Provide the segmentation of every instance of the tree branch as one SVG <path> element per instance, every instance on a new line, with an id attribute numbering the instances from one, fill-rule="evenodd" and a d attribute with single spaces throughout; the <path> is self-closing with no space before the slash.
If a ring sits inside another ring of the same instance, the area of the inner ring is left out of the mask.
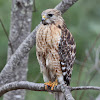
<path id="1" fill-rule="evenodd" d="M 33 46 L 34 44 L 35 46 L 35 34 L 38 27 L 38 25 L 35 29 L 24 41 L 18 48 L 16 51 L 11 57 L 3 69 L 0 74 L 0 85 L 7 83 L 7 79 L 8 81 L 10 77 L 11 78 L 13 75 L 12 73 L 14 68 L 18 67 L 20 66 L 17 66 L 21 60 L 22 59 L 24 58 Z"/>
<path id="2" fill-rule="evenodd" d="M 70 93 L 71 87 L 69 87 L 65 84 L 66 85 L 61 85 L 60 91 L 61 90 L 63 92 L 66 99 L 67 100 L 75 100 L 72 96 L 71 91 Z"/>
<path id="3" fill-rule="evenodd" d="M 14 90 L 21 89 L 25 89 L 35 91 L 46 91 L 48 90 L 45 90 L 45 85 L 42 83 L 36 83 L 25 81 L 16 82 L 18 81 L 9 83 L 6 84 L 1 86 L 0 89 L 0 96 L 1 96 L 7 92 Z M 65 85 L 60 86 L 62 85 L 59 85 L 58 86 L 53 89 L 55 90 L 51 90 L 53 91 L 49 90 L 48 91 L 51 92 L 49 91 L 54 92 L 61 92 L 62 90 L 61 91 L 62 86 L 64 87 L 66 91 L 68 90 L 72 91 L 79 90 L 99 90 L 100 92 L 100 87 L 94 86 L 84 86 L 74 87 L 70 87 Z"/>
<path id="4" fill-rule="evenodd" d="M 88 58 L 88 56 L 86 56 L 81 66 L 80 67 L 80 71 L 79 72 L 77 85 L 81 84 L 80 83 L 80 81 L 83 71 L 84 67 Z M 100 38 L 100 33 L 96 38 L 94 42 L 89 50 L 89 53 L 90 55 L 97 42 Z M 75 94 L 75 98 L 77 99 L 77 91 Z M 90 83 L 93 78 L 91 78 L 93 77 L 95 76 L 93 76 L 91 77 L 90 81 L 89 79 Z M 82 97 L 84 94 L 84 92 L 83 94 L 84 90 L 81 94 Z M 80 99 L 81 100 L 81 96 Z M 96 73 L 95 72 L 95 74 L 96 74 Z M 88 85 L 88 84 L 87 83 L 87 85 Z M 89 82 L 88 82 L 88 83 L 89 83 Z"/>
<path id="5" fill-rule="evenodd" d="M 77 2 L 79 0 L 63 0 L 54 8 L 59 10 L 63 13 L 70 8 L 73 4 Z"/>
<path id="6" fill-rule="evenodd" d="M 78 90 L 99 90 L 100 92 L 100 87 L 96 86 L 80 86 L 78 87 L 73 87 L 72 86 L 71 91 Z"/>

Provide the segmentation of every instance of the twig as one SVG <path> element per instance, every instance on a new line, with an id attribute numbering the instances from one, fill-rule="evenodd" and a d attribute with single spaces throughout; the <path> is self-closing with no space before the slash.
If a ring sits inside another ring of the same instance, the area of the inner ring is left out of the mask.
<path id="1" fill-rule="evenodd" d="M 99 51 L 97 47 L 96 53 L 95 64 L 94 66 L 98 66 L 99 58 Z M 89 80 L 86 85 L 88 85 L 86 86 L 90 85 L 91 81 L 93 80 L 95 76 L 98 72 L 98 70 L 95 70 L 94 74 L 92 75 L 91 76 Z M 82 98 L 84 95 L 86 91 L 82 91 L 81 96 L 80 94 L 79 100 L 82 100 Z"/>
<path id="2" fill-rule="evenodd" d="M 89 86 L 92 80 L 93 80 L 95 76 L 98 72 L 98 70 L 95 70 L 95 73 L 94 71 L 93 76 L 92 74 L 89 80 L 86 85 L 88 86 L 88 84 Z M 99 53 L 97 48 L 96 53 L 96 55 L 95 66 L 98 66 L 99 57 Z M 82 91 L 81 96 L 80 94 L 79 100 L 82 100 L 82 98 L 84 95 L 86 91 Z"/>
<path id="3" fill-rule="evenodd" d="M 79 72 L 77 85 L 81 84 L 80 83 L 80 77 L 81 79 L 83 69 L 88 58 L 87 56 L 86 56 L 81 67 L 80 66 L 80 71 Z M 100 37 L 100 33 L 96 38 L 94 42 L 89 50 L 89 53 L 90 55 L 93 49 Z M 75 92 L 75 96 L 76 100 L 77 100 L 76 95 L 77 97 L 77 92 Z"/>
<path id="4" fill-rule="evenodd" d="M 88 58 L 87 56 L 86 56 L 80 70 L 78 80 L 79 80 L 77 84 L 78 85 L 79 85 L 81 76 L 82 74 L 83 68 Z M 96 38 L 92 46 L 89 50 L 90 55 L 93 49 L 100 37 L 100 33 Z"/>
<path id="5" fill-rule="evenodd" d="M 97 73 L 97 69 L 92 76 L 90 78 L 86 85 L 87 87 L 89 85 Z M 79 100 L 82 100 L 82 98 L 84 95 L 86 91 L 82 91 L 81 96 L 80 94 Z"/>
<path id="6" fill-rule="evenodd" d="M 35 46 L 35 34 L 38 27 L 38 25 L 33 32 L 28 36 L 18 48 L 8 61 L 4 68 L 3 69 L 0 74 L 0 85 L 2 85 L 8 82 L 8 80 L 13 76 L 13 72 L 12 74 L 14 68 L 16 67 L 16 64 L 20 63 L 21 59 L 23 59 L 28 53 L 33 46 L 34 44 Z M 19 67 L 18 65 L 17 67 Z"/>
<path id="7" fill-rule="evenodd" d="M 0 22 L 4 31 L 5 34 L 8 40 L 8 44 L 11 49 L 12 55 L 14 52 L 13 51 L 12 44 L 8 36 L 8 34 L 3 23 L 1 19 L 0 18 Z"/>
<path id="8" fill-rule="evenodd" d="M 100 87 L 96 86 L 81 86 L 77 87 L 71 87 L 71 91 L 78 90 L 99 90 L 100 92 Z"/>
<path id="9" fill-rule="evenodd" d="M 0 89 L 0 96 L 1 96 L 7 92 L 14 90 L 21 89 L 25 89 L 35 91 L 46 91 L 48 90 L 45 90 L 45 85 L 42 83 L 36 83 L 25 81 L 16 82 L 18 81 L 9 83 L 6 84 L 1 86 Z M 80 90 L 99 90 L 100 92 L 100 87 L 94 86 L 86 86 L 72 87 L 67 86 L 63 85 L 65 86 L 63 87 L 71 91 Z M 48 91 L 51 92 L 49 91 L 53 92 L 61 92 L 61 85 L 58 85 L 58 86 L 53 89 L 55 90 L 51 90 L 53 91 L 49 90 Z"/>
<path id="10" fill-rule="evenodd" d="M 99 60 L 100 50 L 100 45 L 95 51 L 96 55 L 95 56 L 95 64 L 94 64 L 92 69 L 91 67 L 90 73 L 94 71 L 94 70 L 98 70 L 99 72 L 99 66 L 100 60 L 99 62 L 100 58 Z"/>
<path id="11" fill-rule="evenodd" d="M 35 0 L 33 0 L 33 12 L 36 12 L 36 9 Z"/>

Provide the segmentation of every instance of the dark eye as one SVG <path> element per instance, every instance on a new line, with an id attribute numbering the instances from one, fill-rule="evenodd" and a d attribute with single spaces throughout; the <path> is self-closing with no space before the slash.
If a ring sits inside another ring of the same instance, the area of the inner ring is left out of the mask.
<path id="1" fill-rule="evenodd" d="M 52 17 L 54 15 L 52 14 L 48 14 L 49 17 Z"/>

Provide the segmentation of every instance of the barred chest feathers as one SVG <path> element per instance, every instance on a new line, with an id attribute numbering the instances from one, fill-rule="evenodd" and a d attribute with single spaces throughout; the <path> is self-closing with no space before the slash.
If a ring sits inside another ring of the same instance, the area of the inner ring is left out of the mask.
<path id="1" fill-rule="evenodd" d="M 58 50 L 59 43 L 61 38 L 61 30 L 56 26 L 52 24 L 53 25 L 41 25 L 41 26 L 38 31 L 36 35 L 37 35 L 36 38 L 38 39 L 36 39 L 38 50 L 39 48 L 41 52 L 42 51 L 46 52 L 48 48 L 49 49 L 56 48 L 54 49 Z"/>
<path id="2" fill-rule="evenodd" d="M 76 49 L 76 47 L 73 36 L 72 35 L 66 27 L 64 23 L 63 26 L 58 25 L 60 26 L 54 24 L 46 25 L 41 24 L 41 25 L 37 32 L 36 37 L 36 44 L 37 58 L 39 62 L 41 70 L 43 74 L 44 82 L 45 80 L 48 81 L 54 81 L 57 77 L 60 84 L 65 83 L 67 83 L 68 86 L 70 83 L 73 67 L 72 68 L 75 59 Z"/>

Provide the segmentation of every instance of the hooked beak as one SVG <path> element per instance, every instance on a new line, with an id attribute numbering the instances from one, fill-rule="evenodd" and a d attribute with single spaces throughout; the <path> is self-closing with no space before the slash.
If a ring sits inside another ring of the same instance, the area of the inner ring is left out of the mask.
<path id="1" fill-rule="evenodd" d="M 47 19 L 45 15 L 43 15 L 42 18 L 42 22 L 45 26 L 47 24 L 45 20 Z"/>
<path id="2" fill-rule="evenodd" d="M 45 15 L 42 16 L 42 21 L 46 20 L 47 19 Z"/>

